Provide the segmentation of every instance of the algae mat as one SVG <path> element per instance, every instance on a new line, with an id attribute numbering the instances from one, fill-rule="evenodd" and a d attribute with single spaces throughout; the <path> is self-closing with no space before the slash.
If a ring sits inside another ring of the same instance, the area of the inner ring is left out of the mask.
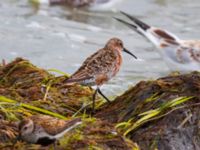
<path id="1" fill-rule="evenodd" d="M 92 118 L 90 114 L 91 110 L 91 101 L 93 92 L 92 88 L 79 85 L 64 85 L 63 80 L 69 77 L 65 74 L 57 77 L 46 70 L 36 67 L 27 60 L 21 58 L 17 58 L 7 65 L 5 62 L 0 65 L 0 149 L 53 149 L 52 145 L 46 147 L 42 147 L 38 145 L 29 144 L 19 141 L 13 146 L 12 142 L 18 134 L 18 124 L 21 119 L 32 115 L 43 114 L 67 120 L 73 119 L 75 117 L 81 117 L 83 121 L 82 125 L 76 129 L 68 133 L 57 142 L 57 149 L 71 150 L 76 149 L 90 149 L 105 150 L 109 149 L 118 150 L 136 149 L 153 150 L 157 149 L 162 150 L 195 150 L 200 148 L 200 108 L 200 72 L 195 72 L 184 74 L 173 74 L 156 80 L 146 81 L 141 81 L 129 89 L 123 94 L 115 99 L 110 105 L 99 97 L 97 103 L 96 113 Z"/>

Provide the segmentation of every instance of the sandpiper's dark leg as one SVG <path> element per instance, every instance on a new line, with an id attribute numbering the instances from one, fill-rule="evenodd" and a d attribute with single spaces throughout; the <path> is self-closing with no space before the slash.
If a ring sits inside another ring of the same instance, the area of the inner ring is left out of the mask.
<path id="1" fill-rule="evenodd" d="M 109 103 L 111 103 L 111 101 L 103 94 L 99 88 L 97 88 L 98 93 Z"/>
<path id="2" fill-rule="evenodd" d="M 98 88 L 97 88 L 94 93 L 93 96 L 93 100 L 92 98 L 93 102 L 92 109 L 92 113 L 96 112 L 95 111 L 95 103 L 96 97 L 98 90 Z"/>

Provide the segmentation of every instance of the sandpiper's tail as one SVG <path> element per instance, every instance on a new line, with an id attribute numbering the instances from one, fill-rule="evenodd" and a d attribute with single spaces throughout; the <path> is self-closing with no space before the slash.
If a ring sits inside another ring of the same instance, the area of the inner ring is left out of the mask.
<path id="1" fill-rule="evenodd" d="M 82 124 L 82 119 L 80 118 L 76 118 L 74 119 L 73 119 L 69 121 L 66 122 L 64 127 L 62 127 L 64 128 L 60 130 L 60 133 L 55 135 L 55 138 L 60 138 L 61 137 L 68 132 Z"/>
<path id="2" fill-rule="evenodd" d="M 89 85 L 87 86 L 92 85 L 93 85 L 94 81 L 94 77 L 88 76 L 83 76 L 80 72 L 79 74 L 77 73 L 71 76 L 71 77 L 64 80 L 63 83 L 66 85 L 72 85 L 77 83 L 83 85 Z"/>
<path id="3" fill-rule="evenodd" d="M 168 31 L 161 29 L 153 27 L 132 16 L 124 12 L 120 12 L 127 17 L 132 21 L 133 21 L 133 24 L 127 22 L 121 19 L 117 18 L 114 18 L 117 20 L 122 23 L 126 25 L 138 33 L 146 38 L 150 41 L 156 46 L 160 48 L 163 44 L 163 42 L 169 41 L 174 44 L 174 43 L 178 44 L 180 41 L 180 39 L 176 36 Z"/>

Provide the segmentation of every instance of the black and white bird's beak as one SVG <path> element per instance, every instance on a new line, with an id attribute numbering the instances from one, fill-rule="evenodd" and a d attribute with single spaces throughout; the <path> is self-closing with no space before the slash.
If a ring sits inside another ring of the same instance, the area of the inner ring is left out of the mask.
<path id="1" fill-rule="evenodd" d="M 136 60 L 137 58 L 135 55 L 125 48 L 124 47 L 123 51 L 129 54 L 135 58 Z"/>

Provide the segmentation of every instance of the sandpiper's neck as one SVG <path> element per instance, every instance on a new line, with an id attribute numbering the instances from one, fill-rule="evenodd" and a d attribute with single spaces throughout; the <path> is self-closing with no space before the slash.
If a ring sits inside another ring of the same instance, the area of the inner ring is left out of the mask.
<path id="1" fill-rule="evenodd" d="M 115 54 L 117 55 L 116 59 L 116 63 L 114 69 L 112 77 L 113 76 L 114 76 L 118 73 L 122 63 L 123 58 L 122 60 L 122 52 L 118 50 L 115 50 Z"/>

